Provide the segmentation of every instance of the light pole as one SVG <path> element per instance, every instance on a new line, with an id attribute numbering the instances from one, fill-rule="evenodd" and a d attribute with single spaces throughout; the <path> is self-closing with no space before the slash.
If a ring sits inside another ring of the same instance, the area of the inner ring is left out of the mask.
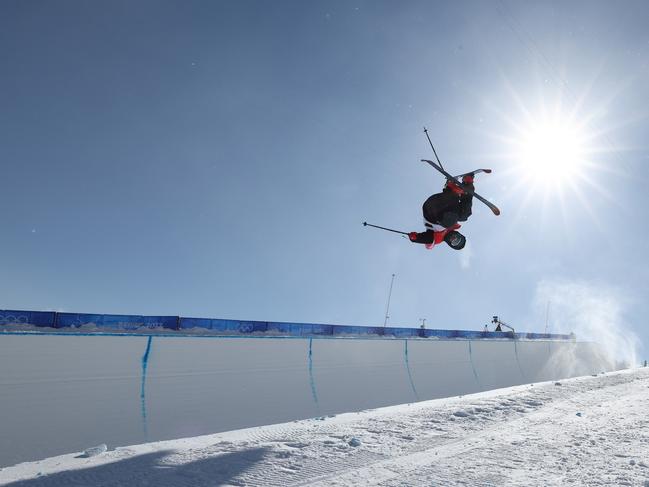
<path id="1" fill-rule="evenodd" d="M 384 328 L 387 324 L 387 323 L 389 316 L 389 310 L 391 295 L 394 281 L 395 277 L 395 274 L 392 274 L 387 303 L 386 310 L 384 325 Z"/>

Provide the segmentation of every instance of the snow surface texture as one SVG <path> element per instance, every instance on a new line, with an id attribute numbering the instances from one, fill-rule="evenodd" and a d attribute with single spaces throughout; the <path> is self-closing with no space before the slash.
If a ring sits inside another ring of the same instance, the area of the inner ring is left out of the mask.
<path id="1" fill-rule="evenodd" d="M 309 485 L 319 486 L 506 485 L 616 485 L 649 486 L 649 419 L 646 412 L 649 399 L 649 369 L 643 368 L 560 381 L 519 386 L 471 395 L 423 402 L 204 436 L 120 448 L 89 458 L 71 454 L 7 468 L 0 471 L 0 485 L 42 487 L 78 485 L 95 486 L 286 486 Z"/>

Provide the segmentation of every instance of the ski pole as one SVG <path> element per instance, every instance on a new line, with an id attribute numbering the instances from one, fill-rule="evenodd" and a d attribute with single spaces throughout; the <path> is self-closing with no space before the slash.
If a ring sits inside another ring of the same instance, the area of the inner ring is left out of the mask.
<path id="1" fill-rule="evenodd" d="M 405 232 L 380 226 L 367 223 L 368 222 L 363 222 L 363 223 L 364 226 L 368 226 L 396 233 L 404 235 L 408 235 L 408 232 Z"/>
<path id="2" fill-rule="evenodd" d="M 431 147 L 435 156 L 437 160 L 437 161 L 442 169 L 444 169 L 442 164 L 439 158 L 438 157 L 431 140 L 428 134 L 427 128 L 425 127 L 424 126 L 424 131 Z"/>

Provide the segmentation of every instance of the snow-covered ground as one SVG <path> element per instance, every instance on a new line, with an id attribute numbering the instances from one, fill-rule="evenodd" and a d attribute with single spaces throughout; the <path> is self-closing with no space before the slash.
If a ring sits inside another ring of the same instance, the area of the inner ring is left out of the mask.
<path id="1" fill-rule="evenodd" d="M 314 485 L 318 486 L 507 485 L 625 485 L 649 487 L 649 368 L 642 368 L 561 381 L 519 386 L 477 394 L 235 431 L 206 436 L 117 448 L 86 459 L 77 453 L 9 467 L 0 471 L 0 485 L 39 487 L 44 486 L 150 486 L 163 487 L 235 485 L 264 486 Z"/>

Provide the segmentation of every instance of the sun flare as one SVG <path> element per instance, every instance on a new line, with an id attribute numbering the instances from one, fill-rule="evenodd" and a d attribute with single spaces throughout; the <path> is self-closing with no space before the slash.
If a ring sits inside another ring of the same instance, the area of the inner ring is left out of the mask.
<path id="1" fill-rule="evenodd" d="M 578 125 L 565 118 L 558 117 L 553 119 L 543 120 L 537 123 L 532 123 L 527 127 L 523 128 L 516 142 L 515 159 L 522 170 L 536 183 L 540 183 L 544 185 L 561 185 L 569 181 L 581 171 L 584 167 L 589 149 L 587 145 L 587 137 Z"/>
<path id="2" fill-rule="evenodd" d="M 592 96 L 588 90 L 584 91 L 578 99 L 565 100 L 562 92 L 547 92 L 540 88 L 538 97 L 525 97 L 510 86 L 509 96 L 514 105 L 509 105 L 504 101 L 491 107 L 503 122 L 499 131 L 487 132 L 497 141 L 502 149 L 493 155 L 503 163 L 501 175 L 506 182 L 503 186 L 502 206 L 514 208 L 514 222 L 534 216 L 541 222 L 550 222 L 556 226 L 558 220 L 564 223 L 564 229 L 568 231 L 571 219 L 580 214 L 578 210 L 584 210 L 596 225 L 601 225 L 591 202 L 603 199 L 612 199 L 603 182 L 603 176 L 617 174 L 617 169 L 601 162 L 611 150 L 612 144 L 607 134 L 611 131 L 602 117 L 610 100 L 593 104 L 588 103 Z"/>

